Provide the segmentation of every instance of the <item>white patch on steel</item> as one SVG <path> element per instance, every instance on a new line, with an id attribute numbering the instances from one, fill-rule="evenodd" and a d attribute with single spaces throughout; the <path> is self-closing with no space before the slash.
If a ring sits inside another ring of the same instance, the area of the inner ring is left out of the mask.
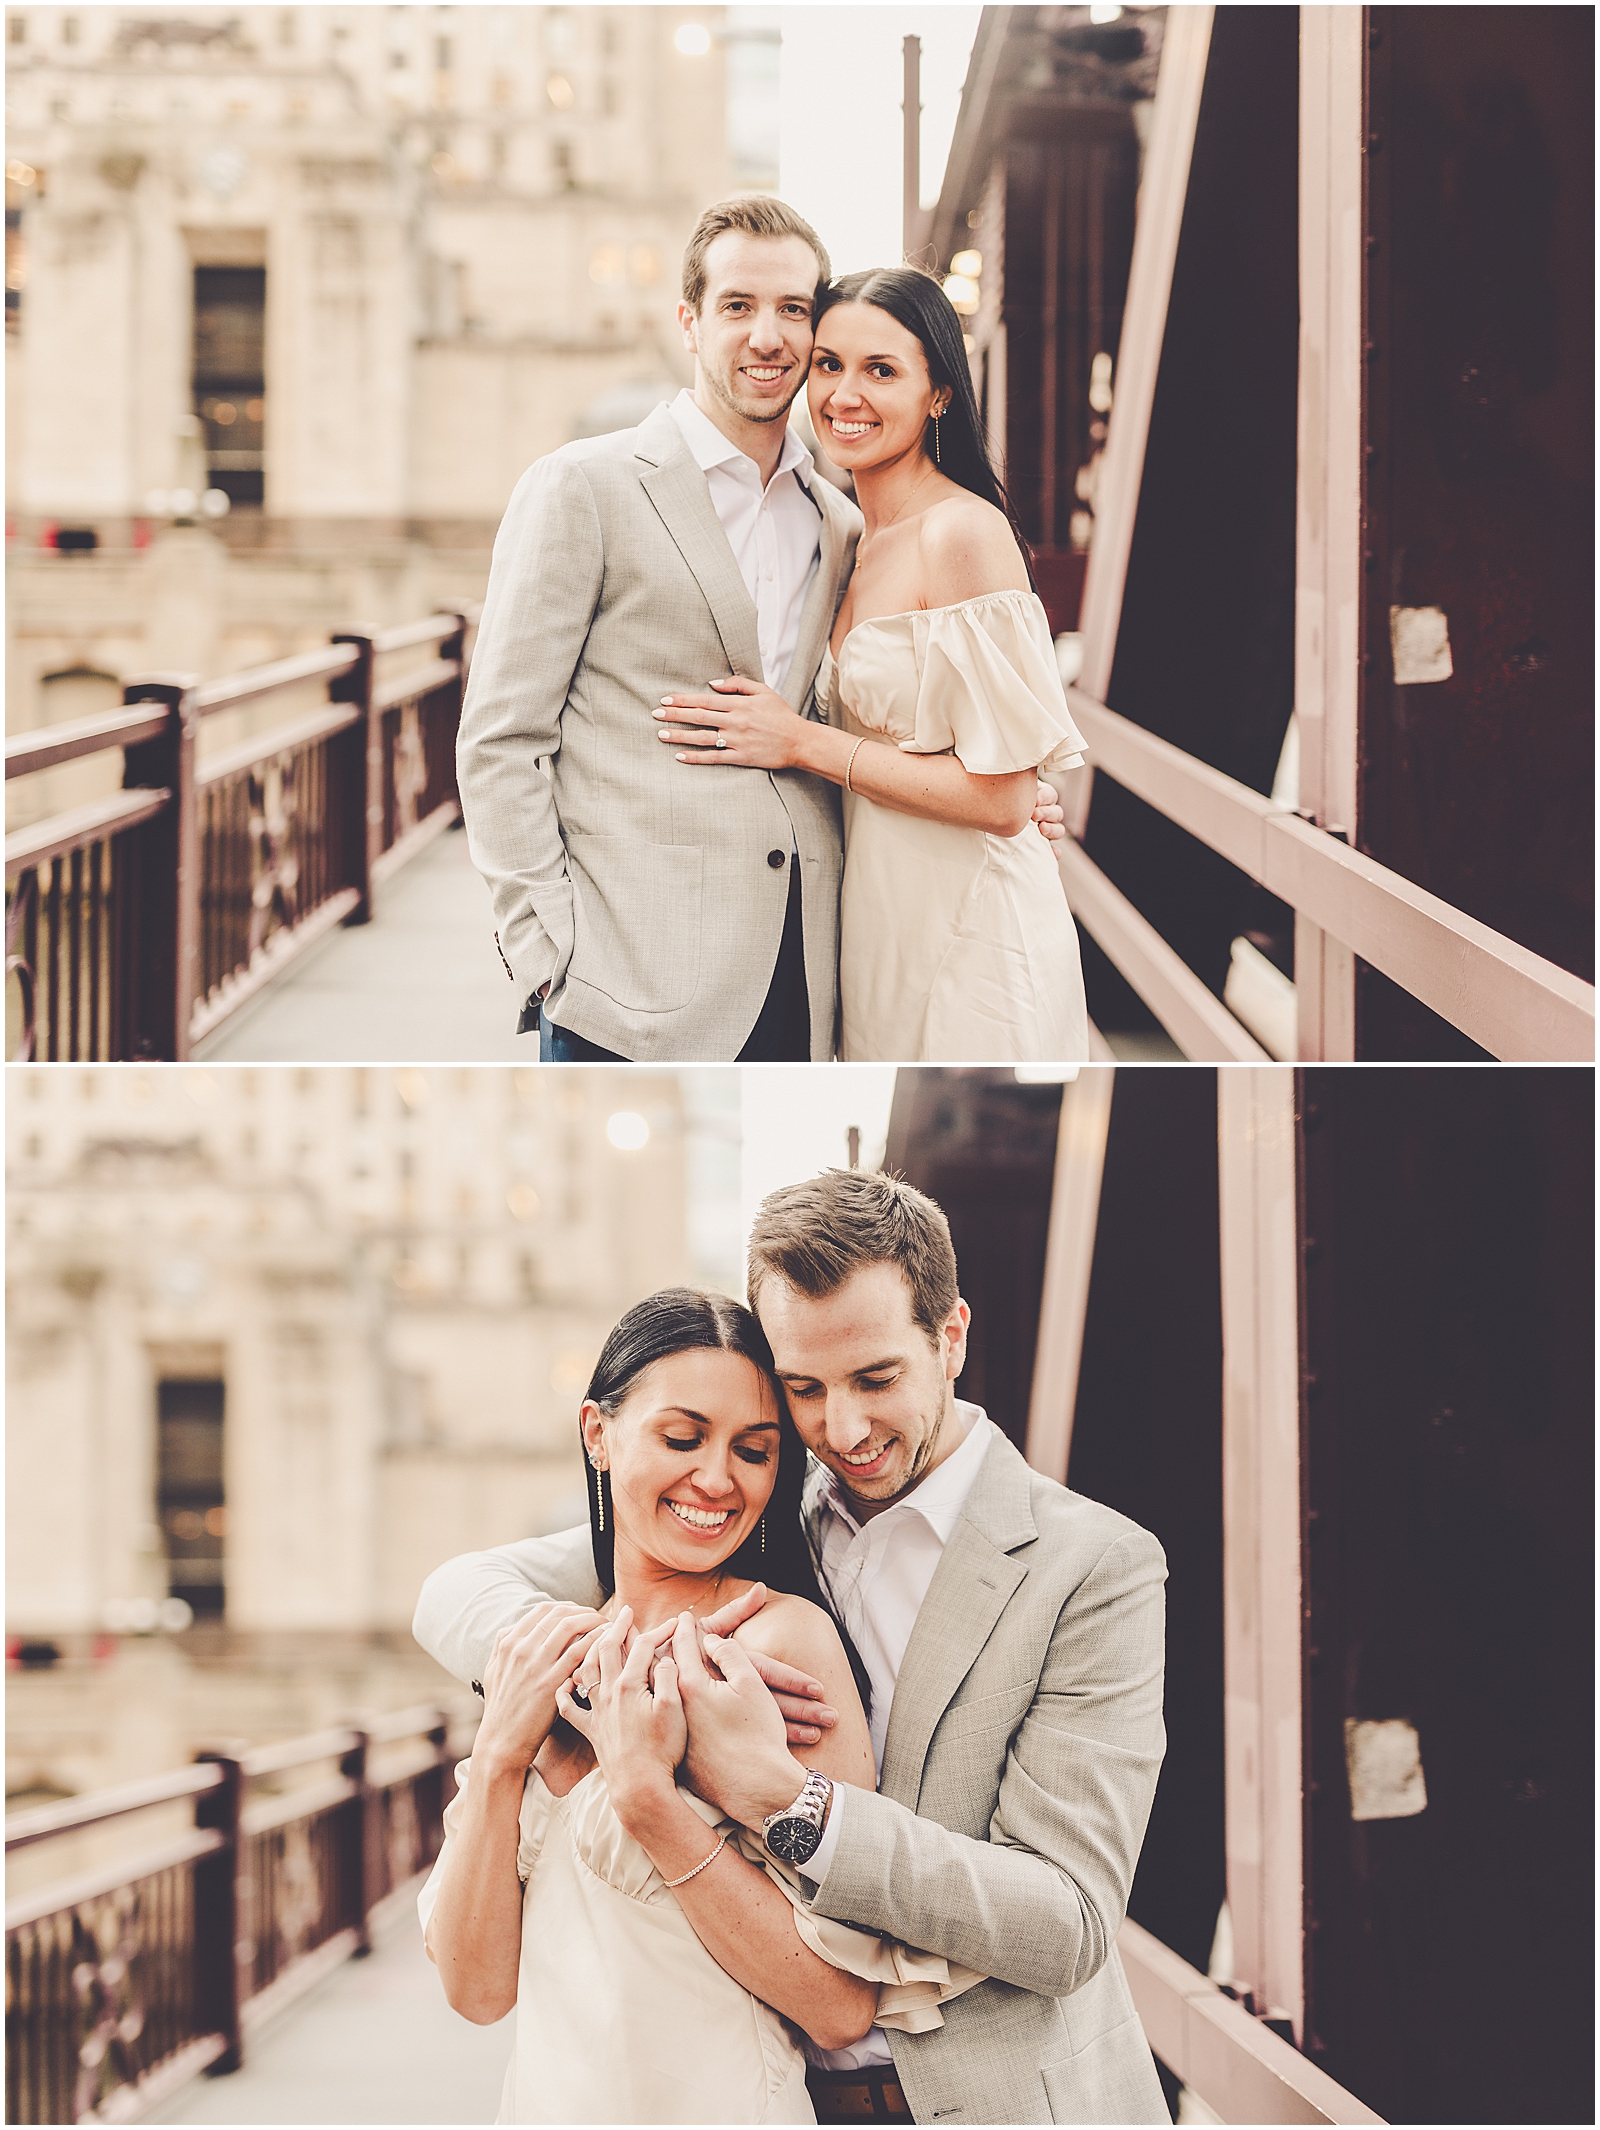
<path id="1" fill-rule="evenodd" d="M 1438 682 L 1452 678 L 1453 668 L 1446 615 L 1442 609 L 1431 607 L 1412 609 L 1391 606 L 1390 622 L 1394 677 L 1397 685 L 1413 685 Z"/>
<path id="2" fill-rule="evenodd" d="M 1360 1821 L 1416 1816 L 1426 1809 L 1427 1799 L 1418 1732 L 1405 1720 L 1363 1721 L 1345 1720 L 1345 1748 L 1353 1820 Z"/>

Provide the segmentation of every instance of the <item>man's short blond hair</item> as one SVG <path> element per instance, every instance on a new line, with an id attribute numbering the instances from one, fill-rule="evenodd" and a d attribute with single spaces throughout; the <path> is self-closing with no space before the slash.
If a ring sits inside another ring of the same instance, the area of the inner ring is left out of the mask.
<path id="1" fill-rule="evenodd" d="M 821 1299 L 834 1293 L 862 1267 L 881 1263 L 896 1266 L 908 1280 L 913 1318 L 937 1348 L 941 1330 L 959 1298 L 956 1261 L 946 1216 L 936 1203 L 902 1179 L 877 1172 L 831 1169 L 807 1181 L 772 1193 L 762 1202 L 749 1237 L 747 1279 L 749 1306 L 758 1312 L 763 1279 L 774 1274 L 806 1298 Z"/>
<path id="2" fill-rule="evenodd" d="M 736 196 L 710 206 L 702 213 L 683 256 L 681 290 L 683 300 L 698 316 L 706 293 L 706 252 L 717 237 L 730 230 L 771 238 L 799 237 L 811 247 L 818 263 L 818 291 L 833 279 L 830 257 L 811 225 L 782 201 L 770 195 L 754 194 Z"/>

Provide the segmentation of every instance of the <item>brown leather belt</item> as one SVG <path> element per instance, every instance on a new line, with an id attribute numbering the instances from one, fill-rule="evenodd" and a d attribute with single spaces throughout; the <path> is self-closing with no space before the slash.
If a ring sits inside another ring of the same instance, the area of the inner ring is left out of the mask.
<path id="1" fill-rule="evenodd" d="M 870 2066 L 840 2073 L 808 2068 L 806 2082 L 818 2124 L 892 2118 L 911 2121 L 911 2113 L 896 2072 L 889 2066 Z"/>

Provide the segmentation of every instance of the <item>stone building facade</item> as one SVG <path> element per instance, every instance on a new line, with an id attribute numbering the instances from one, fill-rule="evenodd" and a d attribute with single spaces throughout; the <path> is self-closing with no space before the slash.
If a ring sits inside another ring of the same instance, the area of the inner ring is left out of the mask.
<path id="1" fill-rule="evenodd" d="M 178 664 L 209 676 L 304 649 L 341 625 L 385 625 L 482 592 L 493 528 L 523 468 L 572 436 L 625 425 L 690 374 L 674 315 L 681 250 L 701 207 L 735 187 L 776 182 L 776 34 L 763 13 L 670 1 L 658 6 L 17 7 L 7 11 L 10 659 L 12 730 L 98 709 L 128 672 Z M 231 514 L 209 520 L 195 501 L 209 489 L 231 495 Z M 769 168 L 758 114 L 771 105 Z"/>
<path id="2" fill-rule="evenodd" d="M 405 1634 L 422 1577 L 447 1555 L 583 1520 L 577 1408 L 607 1328 L 629 1303 L 667 1283 L 738 1281 L 736 1075 L 505 1070 L 58 1068 L 14 1072 L 8 1096 L 7 1606 L 11 1635 L 72 1638 L 150 1622 L 150 1603 L 181 1595 L 197 1613 L 195 1632 Z"/>

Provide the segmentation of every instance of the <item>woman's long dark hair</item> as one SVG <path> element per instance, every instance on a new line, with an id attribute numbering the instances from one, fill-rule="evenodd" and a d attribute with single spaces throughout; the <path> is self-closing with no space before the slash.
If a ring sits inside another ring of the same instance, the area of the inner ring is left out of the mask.
<path id="1" fill-rule="evenodd" d="M 830 285 L 818 300 L 815 329 L 819 339 L 825 313 L 840 302 L 861 302 L 882 309 L 919 340 L 933 385 L 949 389 L 952 398 L 937 425 L 930 418 L 923 437 L 923 451 L 947 476 L 1005 514 L 1034 584 L 1031 556 L 1002 483 L 989 459 L 981 416 L 967 358 L 961 320 L 936 278 L 921 269 L 903 266 L 868 270 L 845 276 Z"/>
<path id="2" fill-rule="evenodd" d="M 612 1419 L 642 1375 L 654 1362 L 687 1351 L 713 1349 L 741 1354 L 762 1373 L 772 1391 L 780 1422 L 778 1465 L 771 1496 L 757 1527 L 721 1566 L 726 1573 L 805 1598 L 828 1614 L 839 1628 L 865 1706 L 871 1693 L 864 1668 L 819 1582 L 801 1520 L 801 1499 L 807 1465 L 807 1453 L 787 1411 L 768 1343 L 755 1314 L 726 1295 L 672 1287 L 645 1298 L 623 1314 L 607 1338 L 584 1398 Z M 614 1517 L 608 1471 L 596 1471 L 584 1457 L 592 1549 L 597 1577 L 608 1596 L 614 1592 Z"/>

